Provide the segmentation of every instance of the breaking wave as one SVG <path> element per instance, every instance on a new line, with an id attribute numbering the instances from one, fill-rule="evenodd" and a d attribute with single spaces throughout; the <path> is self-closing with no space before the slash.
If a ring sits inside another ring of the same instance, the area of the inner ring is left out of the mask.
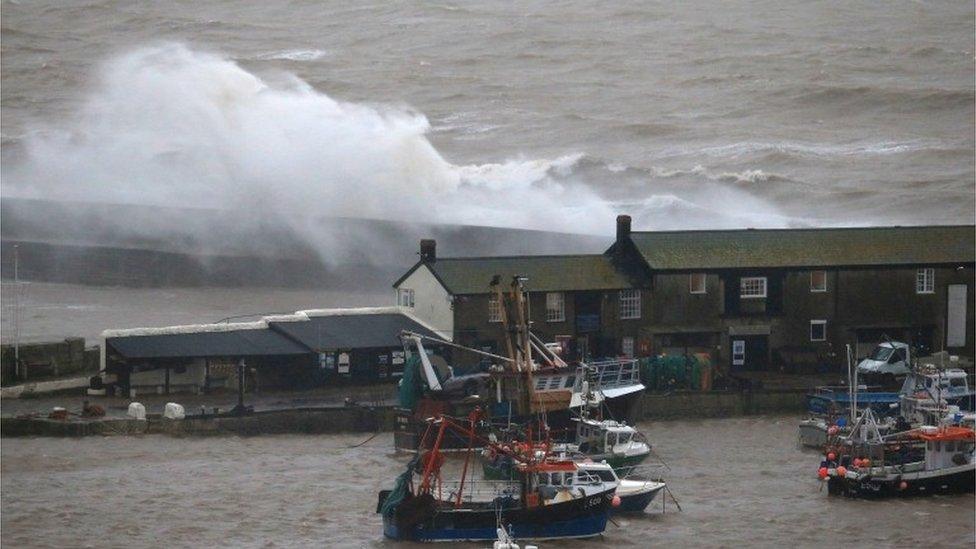
<path id="1" fill-rule="evenodd" d="M 760 169 L 752 169 L 739 172 L 728 172 L 714 173 L 700 164 L 686 170 L 655 167 L 651 169 L 655 175 L 662 178 L 675 178 L 693 176 L 706 178 L 713 181 L 719 181 L 735 183 L 758 183 L 791 181 L 788 177 L 779 174 L 766 172 Z"/>
<path id="2" fill-rule="evenodd" d="M 697 156 L 704 155 L 709 157 L 730 159 L 771 154 L 779 154 L 794 157 L 840 157 L 893 155 L 925 151 L 934 151 L 953 150 L 957 148 L 941 141 L 917 139 L 902 141 L 886 141 L 844 144 L 825 144 L 794 142 L 750 141 L 690 149 L 682 148 L 664 149 L 659 156 L 666 157 Z"/>
<path id="3" fill-rule="evenodd" d="M 254 59 L 263 60 L 279 60 L 302 61 L 313 61 L 326 56 L 328 52 L 318 49 L 296 49 L 289 50 L 270 52 L 255 56 Z"/>
<path id="4" fill-rule="evenodd" d="M 218 55 L 195 51 L 177 43 L 141 48 L 106 62 L 91 93 L 74 117 L 32 130 L 24 140 L 25 159 L 4 165 L 5 195 L 27 197 L 58 197 L 63 200 L 184 207 L 208 207 L 242 211 L 241 223 L 272 219 L 288 225 L 334 261 L 336 244 L 310 220 L 325 216 L 493 226 L 597 234 L 612 234 L 614 216 L 619 212 L 634 213 L 636 227 L 687 226 L 690 221 L 699 227 L 743 225 L 741 216 L 722 207 L 729 199 L 751 205 L 749 226 L 790 224 L 768 203 L 731 188 L 681 197 L 655 196 L 652 190 L 635 203 L 612 202 L 599 195 L 588 180 L 593 163 L 578 152 L 552 158 L 522 158 L 459 166 L 444 158 L 426 137 L 431 128 L 425 116 L 406 106 L 376 106 L 336 101 L 294 76 L 272 83 Z M 738 175 L 718 174 L 715 181 L 766 181 L 772 176 L 755 170 Z M 632 168 L 602 163 L 595 177 L 608 178 Z M 293 50 L 273 54 L 275 59 L 307 59 L 318 53 Z M 708 215 L 688 218 L 687 211 L 707 211 Z"/>

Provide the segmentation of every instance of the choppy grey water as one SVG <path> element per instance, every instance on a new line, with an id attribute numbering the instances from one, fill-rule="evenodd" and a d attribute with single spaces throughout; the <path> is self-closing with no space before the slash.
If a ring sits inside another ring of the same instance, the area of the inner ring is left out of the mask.
<path id="1" fill-rule="evenodd" d="M 263 208 L 288 212 L 311 201 L 323 211 L 341 194 L 337 214 L 407 216 L 435 196 L 447 206 L 426 208 L 425 219 L 612 232 L 607 212 L 633 212 L 642 227 L 755 226 L 974 222 L 974 8 L 972 2 L 713 1 L 618 3 L 589 2 L 369 3 L 252 3 L 6 2 L 2 3 L 2 97 L 5 194 L 197 204 L 199 188 L 213 185 L 227 201 L 239 203 L 266 186 L 297 196 L 288 201 L 261 201 Z M 200 59 L 198 52 L 210 52 L 268 83 L 297 78 L 315 92 L 361 107 L 425 115 L 424 143 L 386 147 L 364 129 L 376 120 L 342 119 L 340 133 L 318 132 L 316 102 L 278 96 L 247 111 L 267 109 L 255 134 L 247 123 L 213 128 L 221 101 L 237 101 L 223 66 Z M 174 112 L 153 90 L 173 99 L 196 86 L 219 87 L 216 105 L 201 106 L 188 99 Z M 153 148 L 147 163 L 166 165 L 165 176 L 128 161 Z M 322 181 L 333 177 L 357 191 L 350 194 Z M 246 197 L 226 198 L 230 189 L 247 182 Z M 428 139 L 438 166 L 415 160 L 428 155 Z M 187 119 L 174 126 L 160 120 L 177 113 Z M 456 202 L 443 189 L 468 188 Z M 61 138 L 37 138 L 46 132 L 64 132 Z M 327 164 L 315 164 L 315 154 L 329 156 Z M 424 196 L 420 189 L 430 182 L 435 193 Z M 151 113 L 139 119 L 140 105 Z"/>
<path id="2" fill-rule="evenodd" d="M 408 547 L 382 539 L 380 519 L 374 512 L 377 490 L 388 488 L 407 459 L 392 452 L 392 435 L 381 435 L 361 448 L 347 448 L 367 438 L 362 435 L 184 439 L 162 437 L 4 440 L 2 450 L 2 544 L 12 547 Z M 815 477 L 818 454 L 796 449 L 796 417 L 774 417 L 647 423 L 641 425 L 671 470 L 666 477 L 684 512 L 669 504 L 664 514 L 656 506 L 644 517 L 619 519 L 620 528 L 610 525 L 603 539 L 576 543 L 544 542 L 541 547 L 704 547 L 759 546 L 830 547 L 854 545 L 878 547 L 964 547 L 972 544 L 974 521 L 972 495 L 878 502 L 855 501 L 828 497 Z"/>

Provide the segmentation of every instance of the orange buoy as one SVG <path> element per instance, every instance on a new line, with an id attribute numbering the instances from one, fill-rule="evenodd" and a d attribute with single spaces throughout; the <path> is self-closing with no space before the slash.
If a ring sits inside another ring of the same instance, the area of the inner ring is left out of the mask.
<path id="1" fill-rule="evenodd" d="M 861 460 L 858 458 L 854 458 L 852 462 L 853 466 L 857 468 L 861 467 Z"/>
<path id="2" fill-rule="evenodd" d="M 821 479 L 826 479 L 828 475 L 828 471 L 827 467 L 820 467 L 818 471 L 818 477 Z"/>
<path id="3" fill-rule="evenodd" d="M 838 466 L 836 470 L 837 474 L 842 477 L 846 476 L 847 470 L 844 466 Z"/>
<path id="4" fill-rule="evenodd" d="M 836 457 L 836 454 L 833 452 L 829 452 L 826 456 L 828 461 L 835 461 Z"/>
<path id="5" fill-rule="evenodd" d="M 901 481 L 900 485 L 899 483 L 899 488 L 900 490 L 904 490 L 908 488 L 908 483 L 905 481 Z"/>
<path id="6" fill-rule="evenodd" d="M 611 501 L 611 503 L 612 507 L 616 508 L 620 506 L 622 502 L 622 501 L 619 495 L 614 495 Z"/>
<path id="7" fill-rule="evenodd" d="M 828 431 L 828 435 L 832 436 L 836 435 L 839 431 L 839 427 L 835 426 L 837 425 L 833 425 L 828 428 L 827 433 Z"/>
<path id="8" fill-rule="evenodd" d="M 861 460 L 861 466 L 863 467 L 868 468 L 871 466 L 871 462 L 869 459 L 865 458 Z"/>

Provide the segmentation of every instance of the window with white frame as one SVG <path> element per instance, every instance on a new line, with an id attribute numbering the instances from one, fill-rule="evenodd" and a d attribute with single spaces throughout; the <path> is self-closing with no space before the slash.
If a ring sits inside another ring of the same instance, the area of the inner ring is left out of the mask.
<path id="1" fill-rule="evenodd" d="M 639 289 L 631 289 L 629 290 L 621 290 L 619 293 L 619 319 L 641 319 L 641 297 Z"/>
<path id="2" fill-rule="evenodd" d="M 416 305 L 414 300 L 415 294 L 413 289 L 398 289 L 398 304 L 402 307 L 407 307 L 412 308 Z"/>
<path id="3" fill-rule="evenodd" d="M 744 277 L 740 279 L 740 297 L 745 299 L 762 298 L 767 298 L 767 277 Z"/>
<path id="4" fill-rule="evenodd" d="M 488 303 L 488 322 L 501 322 L 501 310 L 499 301 L 497 295 L 490 295 Z"/>
<path id="5" fill-rule="evenodd" d="M 705 273 L 693 273 L 689 275 L 689 290 L 691 294 L 706 294 L 706 277 Z"/>
<path id="6" fill-rule="evenodd" d="M 564 293 L 560 292 L 550 292 L 546 294 L 546 318 L 547 322 L 561 322 L 565 321 L 565 304 Z"/>
<path id="7" fill-rule="evenodd" d="M 916 294 L 930 294 L 934 293 L 934 268 L 923 268 L 917 270 L 916 281 Z"/>
<path id="8" fill-rule="evenodd" d="M 810 341 L 815 342 L 821 342 L 826 340 L 826 330 L 827 320 L 810 320 Z"/>
<path id="9" fill-rule="evenodd" d="M 827 280 L 826 271 L 822 270 L 819 270 L 810 272 L 810 291 L 814 293 L 821 293 L 827 291 Z"/>
<path id="10" fill-rule="evenodd" d="M 621 338 L 621 351 L 622 355 L 628 358 L 634 358 L 634 338 L 629 336 Z"/>

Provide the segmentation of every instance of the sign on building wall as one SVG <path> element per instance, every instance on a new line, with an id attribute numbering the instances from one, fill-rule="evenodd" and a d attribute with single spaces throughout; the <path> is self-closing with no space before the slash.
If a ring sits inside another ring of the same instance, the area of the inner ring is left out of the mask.
<path id="1" fill-rule="evenodd" d="M 732 345 L 732 362 L 733 366 L 740 366 L 744 365 L 745 359 L 745 340 L 733 340 Z"/>
<path id="2" fill-rule="evenodd" d="M 349 353 L 344 352 L 339 354 L 338 359 L 338 366 L 337 373 L 342 374 L 348 374 L 350 371 L 350 357 Z"/>

